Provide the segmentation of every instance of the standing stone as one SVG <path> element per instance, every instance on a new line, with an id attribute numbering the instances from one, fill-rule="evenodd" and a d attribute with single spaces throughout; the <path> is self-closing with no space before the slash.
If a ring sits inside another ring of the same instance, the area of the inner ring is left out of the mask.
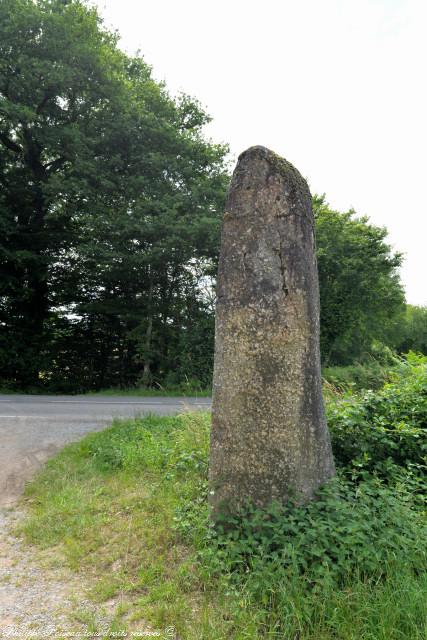
<path id="1" fill-rule="evenodd" d="M 263 146 L 249 148 L 240 156 L 231 183 L 224 214 L 217 291 L 215 356 L 210 471 L 210 500 L 213 513 L 232 511 L 248 502 L 260 506 L 294 497 L 298 500 L 309 499 L 318 487 L 335 473 L 330 441 L 324 415 L 321 384 L 319 337 L 319 295 L 311 196 L 306 182 L 292 165 Z"/>

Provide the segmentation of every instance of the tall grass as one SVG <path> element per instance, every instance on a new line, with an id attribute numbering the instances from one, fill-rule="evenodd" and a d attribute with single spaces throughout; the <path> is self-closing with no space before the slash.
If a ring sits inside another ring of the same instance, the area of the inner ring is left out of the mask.
<path id="1" fill-rule="evenodd" d="M 234 640 L 270 638 L 300 640 L 425 640 L 427 633 L 426 515 L 424 506 L 427 398 L 426 362 L 410 363 L 410 370 L 378 393 L 330 404 L 328 410 L 339 476 L 320 491 L 316 500 L 306 505 L 273 505 L 265 511 L 253 509 L 239 515 L 225 531 L 215 530 L 209 524 L 206 500 L 210 417 L 206 413 L 164 418 L 153 417 L 115 423 L 111 429 L 89 436 L 61 452 L 27 489 L 28 518 L 21 529 L 28 542 L 51 549 L 53 557 L 85 576 L 90 585 L 90 598 L 96 602 L 117 600 L 115 628 L 136 630 L 174 626 L 179 639 Z"/>

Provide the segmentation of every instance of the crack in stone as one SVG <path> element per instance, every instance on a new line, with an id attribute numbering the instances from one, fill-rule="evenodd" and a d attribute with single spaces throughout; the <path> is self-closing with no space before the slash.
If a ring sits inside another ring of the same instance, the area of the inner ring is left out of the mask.
<path id="1" fill-rule="evenodd" d="M 289 296 L 289 290 L 287 284 L 287 280 L 286 269 L 283 258 L 283 253 L 282 244 L 279 240 L 279 248 L 275 248 L 274 251 L 278 256 L 279 260 L 279 265 L 281 276 L 282 283 L 281 287 L 283 292 L 284 292 L 285 296 Z"/>

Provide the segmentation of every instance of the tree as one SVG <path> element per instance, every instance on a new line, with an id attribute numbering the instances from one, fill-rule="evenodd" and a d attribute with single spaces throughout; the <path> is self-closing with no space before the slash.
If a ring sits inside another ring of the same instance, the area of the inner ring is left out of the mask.
<path id="1" fill-rule="evenodd" d="M 354 211 L 343 213 L 332 210 L 327 204 L 324 197 L 314 196 L 313 201 L 316 229 L 321 309 L 321 345 L 322 359 L 325 364 L 349 364 L 369 350 L 373 339 L 390 343 L 404 303 L 404 295 L 397 271 L 403 258 L 400 254 L 394 253 L 386 242 L 387 230 L 368 223 L 367 217 L 356 217 Z"/>
<path id="2" fill-rule="evenodd" d="M 180 278 L 191 255 L 213 256 L 218 229 L 220 208 L 225 187 L 224 156 L 227 148 L 204 141 L 202 130 L 209 118 L 195 101 L 185 96 L 172 100 L 163 86 L 152 79 L 151 70 L 140 57 L 129 57 L 118 49 L 117 36 L 104 29 L 96 10 L 77 0 L 0 0 L 0 232 L 0 377 L 23 387 L 39 383 L 41 376 L 70 377 L 69 357 L 79 351 L 85 385 L 99 376 L 113 360 L 119 359 L 121 370 L 131 366 L 134 379 L 136 359 L 149 379 L 151 375 L 152 342 L 160 316 L 166 324 L 166 308 L 180 292 L 165 291 L 164 285 Z M 88 363 L 77 339 L 90 345 L 92 356 Z M 93 352 L 109 336 L 106 348 Z"/>
<path id="3" fill-rule="evenodd" d="M 398 325 L 396 339 L 395 348 L 401 353 L 406 353 L 410 351 L 420 352 L 427 355 L 427 308 L 425 307 L 410 305 L 406 305 L 405 311 Z"/>

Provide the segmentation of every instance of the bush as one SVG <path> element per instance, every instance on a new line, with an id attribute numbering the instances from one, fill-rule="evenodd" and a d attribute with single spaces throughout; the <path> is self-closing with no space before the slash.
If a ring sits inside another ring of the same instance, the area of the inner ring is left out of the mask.
<path id="1" fill-rule="evenodd" d="M 351 398 L 339 396 L 327 406 L 338 475 L 318 491 L 315 499 L 306 504 L 273 504 L 267 509 L 248 508 L 215 529 L 209 524 L 207 500 L 207 475 L 210 417 L 206 413 L 167 418 L 154 416 L 117 423 L 110 429 L 90 436 L 64 450 L 46 466 L 36 482 L 27 489 L 34 515 L 24 528 L 29 540 L 58 549 L 60 544 L 78 572 L 88 565 L 88 574 L 102 578 L 96 589 L 108 596 L 120 593 L 134 594 L 135 613 L 156 628 L 174 624 L 180 638 L 215 640 L 281 638 L 305 640 L 374 640 L 425 640 L 425 614 L 427 529 L 423 499 L 427 492 L 425 468 L 427 359 L 410 355 L 383 390 Z M 112 572 L 111 567 L 121 557 L 124 569 Z"/>
<path id="2" fill-rule="evenodd" d="M 328 404 L 327 412 L 338 476 L 319 491 L 315 500 L 303 505 L 290 502 L 283 506 L 273 504 L 270 508 L 261 510 L 249 506 L 234 517 L 226 517 L 216 531 L 208 528 L 206 503 L 203 498 L 186 506 L 176 514 L 176 526 L 185 539 L 191 539 L 195 532 L 198 540 L 202 528 L 209 531 L 202 554 L 203 562 L 209 564 L 213 572 L 229 572 L 236 580 L 256 587 L 256 599 L 267 586 L 260 575 L 267 576 L 270 586 L 298 574 L 310 588 L 317 584 L 341 584 L 357 573 L 361 580 L 394 571 L 396 558 L 405 558 L 406 566 L 416 570 L 426 559 L 427 528 L 422 513 L 427 487 L 426 477 L 427 431 L 427 358 L 411 355 L 391 376 L 392 381 L 377 393 L 370 392 L 354 397 L 338 398 Z"/>
<path id="3" fill-rule="evenodd" d="M 332 440 L 334 453 L 337 463 L 341 466 L 356 469 L 374 471 L 387 478 L 391 462 L 408 470 L 412 468 L 423 474 L 427 460 L 427 357 L 410 354 L 405 362 L 391 374 L 392 382 L 386 384 L 382 390 L 376 393 L 369 391 L 362 395 L 353 397 L 339 398 L 327 405 L 327 418 Z"/>
<path id="4" fill-rule="evenodd" d="M 391 380 L 393 369 L 375 361 L 363 364 L 359 363 L 347 366 L 326 367 L 322 369 L 322 374 L 325 381 L 341 391 L 345 391 L 378 390 Z"/>
<path id="5" fill-rule="evenodd" d="M 213 534 L 214 553 L 209 549 L 208 555 L 230 572 L 237 572 L 237 579 L 250 573 L 252 577 L 268 568 L 270 584 L 282 580 L 287 576 L 302 576 L 309 587 L 326 583 L 342 585 L 349 575 L 356 573 L 362 579 L 385 574 L 397 557 L 405 557 L 406 568 L 418 569 L 426 560 L 427 527 L 409 490 L 403 486 L 391 489 L 377 478 L 367 478 L 357 486 L 340 476 L 320 490 L 315 500 L 303 505 L 289 503 L 284 506 L 276 504 L 264 510 L 249 508 L 233 518 L 226 518 L 226 527 Z"/>

